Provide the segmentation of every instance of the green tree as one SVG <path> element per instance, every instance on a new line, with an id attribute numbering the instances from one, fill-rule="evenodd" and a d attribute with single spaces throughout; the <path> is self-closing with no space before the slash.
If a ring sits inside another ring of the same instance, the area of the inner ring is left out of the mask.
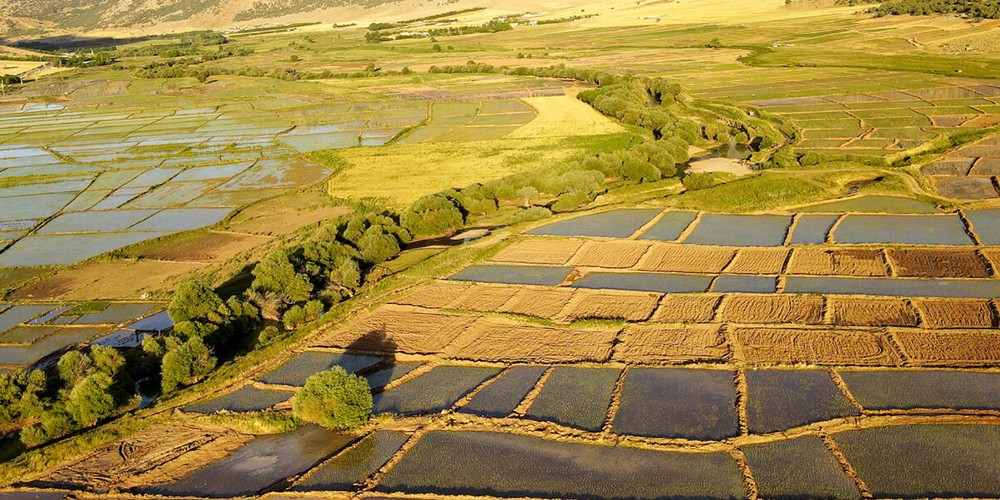
<path id="1" fill-rule="evenodd" d="M 254 279 L 251 285 L 252 289 L 261 292 L 271 292 L 279 295 L 288 303 L 302 302 L 309 298 L 313 290 L 313 286 L 307 275 L 296 271 L 295 266 L 290 262 L 288 252 L 283 250 L 279 250 L 271 253 L 254 268 L 252 272 Z"/>
<path id="2" fill-rule="evenodd" d="M 63 355 L 59 360 L 57 364 L 57 371 L 60 378 L 66 386 L 71 388 L 77 384 L 86 377 L 93 367 L 93 363 L 90 357 L 79 351 L 70 351 Z"/>
<path id="3" fill-rule="evenodd" d="M 168 307 L 168 313 L 174 323 L 203 319 L 223 305 L 223 301 L 205 281 L 194 279 L 183 282 L 179 285 Z"/>
<path id="4" fill-rule="evenodd" d="M 373 225 L 365 231 L 358 241 L 358 249 L 360 250 L 363 261 L 369 264 L 378 264 L 386 261 L 398 255 L 400 251 L 399 243 L 394 236 L 386 232 L 384 228 L 380 225 Z"/>
<path id="5" fill-rule="evenodd" d="M 303 421 L 317 424 L 332 430 L 347 430 L 355 428 L 366 422 L 371 414 L 373 403 L 369 385 L 365 379 L 356 375 L 350 375 L 340 366 L 314 374 L 307 379 L 304 387 L 295 397 L 293 403 L 293 415 Z"/>
<path id="6" fill-rule="evenodd" d="M 208 374 L 216 365 L 216 358 L 212 356 L 210 351 L 200 338 L 194 337 L 181 344 L 177 344 L 164 355 L 161 370 L 161 387 L 164 393 L 171 392 L 195 378 Z"/>
<path id="7" fill-rule="evenodd" d="M 78 424 L 86 427 L 112 415 L 117 407 L 115 400 L 110 390 L 114 382 L 112 378 L 105 373 L 99 371 L 90 375 L 81 381 L 70 391 L 66 400 L 66 410 Z"/>

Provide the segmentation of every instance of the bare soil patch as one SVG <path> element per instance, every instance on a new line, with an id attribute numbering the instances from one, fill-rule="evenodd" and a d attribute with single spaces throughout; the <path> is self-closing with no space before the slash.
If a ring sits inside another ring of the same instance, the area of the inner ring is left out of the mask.
<path id="1" fill-rule="evenodd" d="M 547 265 L 564 265 L 573 257 L 583 244 L 582 241 L 567 239 L 529 239 L 519 241 L 504 249 L 491 259 L 493 262 Z"/>
<path id="2" fill-rule="evenodd" d="M 673 327 L 650 324 L 628 326 L 621 336 L 620 342 L 615 348 L 613 359 L 621 362 L 639 364 L 674 364 L 696 362 L 719 361 L 727 357 L 729 351 L 718 325 L 695 325 L 680 327 Z"/>
<path id="3" fill-rule="evenodd" d="M 612 320 L 617 319 L 629 321 L 643 321 L 649 318 L 658 305 L 661 295 L 654 293 L 619 291 L 596 291 L 583 289 L 578 291 L 563 314 L 563 319 L 568 320 L 593 319 L 605 319 Z"/>
<path id="4" fill-rule="evenodd" d="M 992 328 L 996 326 L 996 319 L 989 300 L 985 299 L 919 299 L 914 302 L 922 313 L 926 326 L 930 328 Z"/>
<path id="5" fill-rule="evenodd" d="M 589 242 L 582 248 L 577 256 L 572 260 L 572 264 L 579 266 L 609 268 L 630 268 L 636 265 L 651 246 L 649 242 L 631 241 L 611 241 Z"/>
<path id="6" fill-rule="evenodd" d="M 795 364 L 885 366 L 897 366 L 901 360 L 894 350 L 885 334 L 873 331 L 847 330 L 821 330 L 786 328 L 762 328 L 740 327 L 732 329 L 736 357 L 752 364 Z"/>
<path id="7" fill-rule="evenodd" d="M 291 233 L 302 227 L 348 214 L 352 210 L 346 207 L 331 206 L 330 199 L 323 193 L 316 190 L 303 193 L 290 193 L 255 204 L 239 212 L 226 224 L 225 229 L 231 231 L 275 236 Z"/>
<path id="8" fill-rule="evenodd" d="M 888 272 L 882 258 L 880 250 L 870 249 L 831 249 L 797 248 L 793 252 L 789 262 L 787 272 L 793 274 L 828 276 L 888 276 Z"/>
<path id="9" fill-rule="evenodd" d="M 646 254 L 637 265 L 637 269 L 645 271 L 668 272 L 719 273 L 732 261 L 736 251 L 731 248 L 664 244 L 662 245 L 654 245 Z"/>
<path id="10" fill-rule="evenodd" d="M 898 298 L 879 298 L 867 297 L 863 298 L 829 297 L 829 306 L 832 310 L 832 321 L 837 325 L 860 326 L 917 326 L 919 320 L 916 312 L 906 300 Z"/>
<path id="11" fill-rule="evenodd" d="M 477 317 L 453 314 L 433 313 L 410 309 L 402 306 L 385 306 L 353 321 L 346 327 L 328 336 L 316 344 L 322 347 L 334 347 L 364 351 L 387 353 L 399 352 L 412 353 L 434 353 L 439 352 L 473 323 Z"/>
<path id="12" fill-rule="evenodd" d="M 610 358 L 613 341 L 617 332 L 613 330 L 599 330 L 565 329 L 524 324 L 493 318 L 482 318 L 447 347 L 444 354 L 450 358 L 481 361 L 493 361 L 537 363 L 584 362 L 602 362 Z"/>
<path id="13" fill-rule="evenodd" d="M 968 249 L 954 250 L 922 249 L 900 249 L 886 251 L 898 276 L 909 277 L 950 278 L 986 278 L 990 276 L 990 272 L 982 258 L 975 250 Z"/>
<path id="14" fill-rule="evenodd" d="M 441 280 L 437 280 L 428 285 L 400 298 L 393 300 L 392 303 L 402 305 L 406 305 L 429 308 L 443 308 L 455 301 L 466 291 L 474 285 L 470 283 L 454 281 Z"/>
<path id="15" fill-rule="evenodd" d="M 152 261 L 112 261 L 86 263 L 79 266 L 61 270 L 52 275 L 23 287 L 14 294 L 13 298 L 19 300 L 33 299 L 56 300 L 135 299 L 148 292 L 154 293 L 172 290 L 181 279 L 204 267 L 208 264 Z"/>
<path id="16" fill-rule="evenodd" d="M 172 238 L 165 242 L 156 242 L 146 245 L 142 245 L 129 255 L 137 258 L 183 262 L 198 261 L 221 261 L 226 260 L 268 242 L 270 238 L 258 235 L 225 233 L 210 231 L 198 231 Z"/>
<path id="17" fill-rule="evenodd" d="M 712 320 L 722 296 L 710 294 L 667 294 L 661 302 L 659 307 L 650 321 L 666 323 L 704 323 Z"/>
<path id="18" fill-rule="evenodd" d="M 726 273 L 749 274 L 778 274 L 782 272 L 784 264 L 788 257 L 789 249 L 780 247 L 751 247 L 739 250 L 736 256 L 726 269 Z"/>
<path id="19" fill-rule="evenodd" d="M 989 331 L 952 332 L 931 331 L 901 331 L 893 334 L 898 343 L 912 364 L 920 366 L 952 366 L 956 367 L 973 366 L 995 366 L 1000 360 L 1000 334 Z"/>
<path id="20" fill-rule="evenodd" d="M 819 324 L 823 322 L 823 298 L 817 296 L 795 295 L 763 295 L 748 294 L 731 296 L 726 300 L 722 315 L 726 322 L 760 324 L 776 323 L 793 324 Z"/>

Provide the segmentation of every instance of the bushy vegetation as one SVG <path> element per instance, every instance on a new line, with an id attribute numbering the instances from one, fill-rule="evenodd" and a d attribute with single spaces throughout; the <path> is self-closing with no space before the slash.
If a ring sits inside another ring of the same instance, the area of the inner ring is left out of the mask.
<path id="1" fill-rule="evenodd" d="M 293 415 L 304 422 L 314 423 L 332 430 L 351 430 L 363 424 L 370 418 L 373 405 L 372 397 L 367 380 L 359 376 L 348 373 L 340 366 L 314 374 L 307 378 L 304 388 L 295 396 L 293 403 Z"/>
<path id="2" fill-rule="evenodd" d="M 976 19 L 1000 19 L 1000 1 L 992 0 L 892 0 L 871 8 L 867 11 L 879 17 L 890 15 L 905 15 L 954 14 Z"/>

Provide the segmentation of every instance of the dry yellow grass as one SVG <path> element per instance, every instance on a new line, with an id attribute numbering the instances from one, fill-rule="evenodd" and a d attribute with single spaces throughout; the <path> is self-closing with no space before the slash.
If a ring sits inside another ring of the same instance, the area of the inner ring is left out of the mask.
<path id="1" fill-rule="evenodd" d="M 471 283 L 454 281 L 440 280 L 434 282 L 427 286 L 392 301 L 394 304 L 415 306 L 429 308 L 443 308 L 455 301 L 467 290 L 473 286 Z"/>
<path id="2" fill-rule="evenodd" d="M 88 262 L 79 266 L 61 270 L 51 276 L 19 289 L 13 298 L 19 300 L 41 299 L 54 300 L 136 299 L 146 292 L 153 293 L 171 291 L 182 278 L 206 267 L 204 263 L 144 261 Z"/>
<path id="3" fill-rule="evenodd" d="M 596 111 L 590 106 L 572 96 L 559 96 L 524 98 L 523 101 L 536 110 L 538 114 L 535 119 L 506 136 L 512 138 L 562 137 L 568 136 L 597 135 L 615 133 L 625 131 L 622 126 Z"/>
<path id="4" fill-rule="evenodd" d="M 491 312 L 499 310 L 503 305 L 510 301 L 520 288 L 516 286 L 497 284 L 484 284 L 476 283 L 465 291 L 453 302 L 449 306 L 448 308 L 481 312 Z"/>
<path id="5" fill-rule="evenodd" d="M 7 74 L 14 75 L 18 75 L 43 66 L 48 63 L 35 61 L 0 61 L 0 75 Z"/>

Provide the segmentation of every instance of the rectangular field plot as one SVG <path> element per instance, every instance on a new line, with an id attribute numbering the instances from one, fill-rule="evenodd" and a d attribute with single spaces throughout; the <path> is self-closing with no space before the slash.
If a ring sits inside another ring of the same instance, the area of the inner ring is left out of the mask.
<path id="1" fill-rule="evenodd" d="M 46 326 L 18 326 L 1 333 L 0 334 L 0 344 L 15 345 L 29 345 L 42 338 L 58 330 L 58 327 Z"/>
<path id="2" fill-rule="evenodd" d="M 529 239 L 519 241 L 504 249 L 491 259 L 493 262 L 516 264 L 554 265 L 558 266 L 565 265 L 577 252 L 584 243 L 578 240 L 558 239 Z"/>
<path id="3" fill-rule="evenodd" d="M 564 308 L 575 294 L 577 290 L 565 288 L 533 287 L 524 287 L 508 302 L 501 307 L 498 311 L 550 319 L 554 319 Z"/>
<path id="4" fill-rule="evenodd" d="M 848 416 L 855 416 L 860 414 L 840 391 L 834 383 L 828 372 L 819 370 L 748 370 L 746 374 L 747 382 L 747 409 L 749 429 L 751 433 L 760 434 L 782 431 L 808 424 Z"/>
<path id="5" fill-rule="evenodd" d="M 894 337 L 913 366 L 942 366 L 946 367 L 977 366 L 995 366 L 1000 360 L 1000 334 L 993 331 L 982 330 L 963 332 L 923 332 L 901 331 L 894 333 Z"/>
<path id="6" fill-rule="evenodd" d="M 630 209 L 626 210 L 618 210 L 602 213 L 582 216 L 554 223 L 530 231 L 526 234 L 540 235 L 594 237 L 627 238 L 649 222 L 662 211 L 661 210 L 639 209 Z"/>
<path id="7" fill-rule="evenodd" d="M 731 329 L 735 344 L 734 351 L 736 358 L 754 364 L 796 364 L 882 366 L 896 366 L 901 360 L 886 335 L 876 331 L 842 330 L 835 331 L 787 328 L 763 328 L 740 327 Z"/>
<path id="8" fill-rule="evenodd" d="M 965 213 L 971 223 L 976 234 L 981 242 L 986 245 L 1000 245 L 1000 210 L 972 210 Z"/>
<path id="9" fill-rule="evenodd" d="M 409 362 L 405 363 L 398 363 L 390 367 L 385 368 L 366 376 L 369 386 L 373 389 L 381 388 L 387 385 L 393 381 L 402 377 L 422 365 L 422 363 L 416 362 Z"/>
<path id="10" fill-rule="evenodd" d="M 436 413 L 449 409 L 460 399 L 488 379 L 501 371 L 497 368 L 477 367 L 440 366 L 391 390 L 375 395 L 373 413 L 388 413 L 400 415 L 410 415 Z"/>
<path id="11" fill-rule="evenodd" d="M 489 432 L 457 432 L 435 431 L 424 436 L 384 478 L 377 490 L 398 492 L 522 497 L 587 498 L 743 498 L 742 479 L 734 461 L 724 452 L 698 453 L 677 453 L 551 441 L 536 438 Z"/>
<path id="12" fill-rule="evenodd" d="M 384 465 L 402 446 L 408 439 L 408 435 L 392 431 L 376 431 L 320 467 L 311 472 L 292 489 L 296 491 L 327 491 L 350 490 L 357 483 L 361 482 Z"/>
<path id="13" fill-rule="evenodd" d="M 238 390 L 215 399 L 191 405 L 184 408 L 188 412 L 208 414 L 221 411 L 236 412 L 262 411 L 289 400 L 294 394 L 294 392 L 278 390 L 265 390 L 256 388 L 252 386 L 247 386 Z"/>
<path id="14" fill-rule="evenodd" d="M 714 294 L 700 294 L 684 295 L 679 294 L 675 295 L 666 295 L 661 302 L 659 307 L 650 321 L 665 323 L 705 323 L 711 321 L 715 316 L 717 307 L 722 297 Z"/>
<path id="15" fill-rule="evenodd" d="M 900 249 L 889 249 L 887 254 L 898 276 L 905 277 L 952 278 L 986 278 L 990 276 L 990 271 L 982 257 L 974 250 L 901 249 Z"/>
<path id="16" fill-rule="evenodd" d="M 918 314 L 906 300 L 894 298 L 875 298 L 871 297 L 859 298 L 831 297 L 828 301 L 828 308 L 832 310 L 832 322 L 837 325 L 856 326 L 918 326 Z"/>
<path id="17" fill-rule="evenodd" d="M 792 274 L 797 274 L 827 276 L 888 276 L 889 272 L 879 250 L 863 249 L 836 249 L 798 248 L 793 251 L 787 267 L 787 273 Z"/>
<path id="18" fill-rule="evenodd" d="M 562 314 L 563 319 L 570 321 L 585 319 L 601 319 L 612 320 L 641 321 L 649 318 L 658 304 L 661 296 L 659 294 L 621 291 L 600 291 L 580 290 L 574 296 Z"/>
<path id="19" fill-rule="evenodd" d="M 535 363 L 544 362 L 600 362 L 608 360 L 617 330 L 600 329 L 558 328 L 518 323 L 501 319 L 483 318 L 447 346 L 444 354 L 449 358 L 478 361 Z"/>
<path id="20" fill-rule="evenodd" d="M 621 404 L 613 424 L 613 431 L 619 434 L 704 440 L 716 440 L 740 434 L 736 411 L 736 393 L 733 373 L 729 371 L 668 368 L 633 368 L 627 373 L 622 391 Z"/>
<path id="21" fill-rule="evenodd" d="M 712 276 L 704 275 L 695 275 L 640 273 L 593 273 L 573 282 L 570 286 L 578 288 L 620 290 L 643 291 L 665 293 L 699 293 L 707 291 L 712 282 Z"/>
<path id="22" fill-rule="evenodd" d="M 261 377 L 260 381 L 269 384 L 296 386 L 304 386 L 307 378 L 313 374 L 337 366 L 344 368 L 347 373 L 352 374 L 369 367 L 381 361 L 380 357 L 361 355 L 343 354 L 323 352 L 303 352 L 289 360 L 278 368 Z"/>
<path id="23" fill-rule="evenodd" d="M 649 228 L 638 237 L 642 240 L 676 241 L 684 231 L 697 217 L 697 212 L 669 211 Z"/>
<path id="24" fill-rule="evenodd" d="M 823 322 L 823 298 L 814 296 L 786 295 L 748 295 L 730 295 L 726 300 L 722 315 L 724 321 L 735 323 L 766 324 L 819 324 Z"/>
<path id="25" fill-rule="evenodd" d="M 844 371 L 840 373 L 852 394 L 863 407 L 870 410 L 917 409 L 978 409 L 995 410 L 1000 409 L 1000 373 L 960 371 L 879 370 L 875 371 Z"/>
<path id="26" fill-rule="evenodd" d="M 809 206 L 798 209 L 799 212 L 827 213 L 841 214 L 846 212 L 867 213 L 914 214 L 933 214 L 938 212 L 937 207 L 933 204 L 913 199 L 890 196 L 866 195 L 853 198 L 843 199 Z"/>
<path id="27" fill-rule="evenodd" d="M 244 445 L 228 456 L 201 468 L 177 480 L 162 485 L 140 488 L 141 492 L 154 495 L 221 498 L 255 496 L 265 489 L 290 477 L 301 473 L 349 444 L 355 438 L 351 435 L 335 433 L 314 425 L 308 425 L 291 432 L 260 437 Z"/>
<path id="28" fill-rule="evenodd" d="M 469 311 L 488 312 L 492 312 L 496 311 L 513 298 L 513 297 L 520 289 L 519 287 L 502 284 L 489 284 L 475 283 L 466 290 L 457 295 L 455 301 L 448 304 L 448 309 L 456 309 Z"/>
<path id="29" fill-rule="evenodd" d="M 1000 281 L 988 280 L 909 279 L 877 278 L 797 277 L 793 276 L 786 279 L 785 293 L 813 294 L 866 295 L 876 295 L 906 297 L 978 298 L 1000 297 Z"/>
<path id="30" fill-rule="evenodd" d="M 776 247 L 750 247 L 739 250 L 733 260 L 725 269 L 725 273 L 736 274 L 752 274 L 756 275 L 763 274 L 776 275 L 782 272 L 790 251 L 786 248 Z"/>
<path id="31" fill-rule="evenodd" d="M 766 293 L 764 294 L 776 293 L 777 289 L 777 278 L 773 277 L 722 275 L 716 280 L 712 287 L 712 291 L 716 293 Z"/>
<path id="32" fill-rule="evenodd" d="M 921 312 L 926 326 L 930 328 L 994 328 L 997 322 L 989 299 L 919 299 L 914 301 L 915 305 Z"/>
<path id="33" fill-rule="evenodd" d="M 547 368 L 543 366 L 514 366 L 499 379 L 487 386 L 474 396 L 470 402 L 459 410 L 459 412 L 479 415 L 489 417 L 503 418 L 511 414 L 524 398 L 535 386 Z"/>
<path id="34" fill-rule="evenodd" d="M 705 214 L 684 241 L 688 244 L 732 246 L 781 246 L 784 242 L 791 220 L 791 216 L 765 215 L 731 215 Z"/>
<path id="35" fill-rule="evenodd" d="M 692 245 L 683 245 L 663 244 L 653 246 L 640 261 L 636 268 L 643 271 L 662 272 L 697 273 L 720 273 L 732 262 L 736 254 L 736 248 L 715 248 Z"/>
<path id="36" fill-rule="evenodd" d="M 169 234 L 158 232 L 135 233 L 103 233 L 60 235 L 34 235 L 23 238 L 0 254 L 0 267 L 43 266 L 72 264 L 113 250 Z M 74 252 L 67 252 L 66 248 L 72 248 Z"/>
<path id="37" fill-rule="evenodd" d="M 0 365 L 31 365 L 51 354 L 71 346 L 73 346 L 107 332 L 105 328 L 76 327 L 72 328 L 62 328 L 36 341 L 31 346 L 0 347 Z"/>
<path id="38" fill-rule="evenodd" d="M 825 242 L 828 235 L 833 226 L 840 217 L 839 215 L 811 214 L 802 214 L 798 219 L 792 231 L 792 236 L 789 243 L 793 245 L 808 244 L 821 244 Z"/>
<path id="39" fill-rule="evenodd" d="M 630 268 L 636 265 L 641 257 L 651 248 L 649 243 L 627 240 L 623 241 L 594 241 L 586 243 L 583 247 L 571 261 L 572 265 L 587 267 L 614 268 Z"/>
<path id="40" fill-rule="evenodd" d="M 0 333 L 4 332 L 20 324 L 25 323 L 55 308 L 51 305 L 16 305 L 9 308 L 0 308 Z"/>
<path id="41" fill-rule="evenodd" d="M 473 265 L 448 278 L 457 281 L 470 281 L 488 283 L 496 283 L 555 286 L 563 282 L 570 272 L 570 268 L 564 267 L 513 266 Z"/>
<path id="42" fill-rule="evenodd" d="M 182 231 L 196 229 L 217 223 L 227 216 L 232 210 L 224 208 L 220 209 L 207 208 L 203 209 L 171 209 L 163 210 L 146 220 L 132 227 L 131 230 L 138 231 Z"/>
<path id="43" fill-rule="evenodd" d="M 404 352 L 409 353 L 431 353 L 438 352 L 450 343 L 476 320 L 474 316 L 420 312 L 394 306 L 384 306 L 374 312 L 362 316 L 341 330 L 317 343 L 318 347 L 333 347 L 351 350 L 384 353 Z"/>
<path id="44" fill-rule="evenodd" d="M 613 389 L 620 375 L 619 369 L 595 368 L 555 367 L 541 391 L 526 413 L 526 417 L 538 420 L 549 421 L 568 426 L 590 431 L 599 431 L 604 423 L 611 401 Z"/>
<path id="45" fill-rule="evenodd" d="M 927 215 L 897 216 L 881 215 L 847 215 L 834 231 L 833 239 L 838 243 L 869 244 L 959 245 L 972 245 L 972 241 L 966 233 L 961 219 L 956 215 L 931 216 Z"/>
<path id="46" fill-rule="evenodd" d="M 111 303 L 104 310 L 96 313 L 82 315 L 77 319 L 73 321 L 73 324 L 122 324 L 144 316 L 152 312 L 163 308 L 163 304 L 151 303 Z"/>
<path id="47" fill-rule="evenodd" d="M 845 432 L 834 436 L 845 456 L 874 495 L 881 498 L 1000 497 L 1000 463 L 995 454 L 1000 445 L 1000 425 L 925 424 L 882 427 Z"/>
<path id="48" fill-rule="evenodd" d="M 619 343 L 615 348 L 613 360 L 631 364 L 645 364 L 652 365 L 718 361 L 724 359 L 728 353 L 728 348 L 718 326 L 714 325 L 695 325 L 673 326 L 650 324 L 631 325 L 621 334 Z"/>
<path id="49" fill-rule="evenodd" d="M 57 217 L 37 231 L 41 234 L 58 233 L 93 232 L 124 230 L 157 212 L 150 210 L 114 210 L 116 211 L 96 212 L 66 213 Z"/>
<path id="50" fill-rule="evenodd" d="M 856 485 L 844 472 L 840 464 L 819 438 L 810 436 L 795 439 L 742 447 L 759 489 L 761 497 L 774 499 L 787 500 L 806 498 L 818 498 L 844 500 L 860 499 L 861 495 Z"/>

